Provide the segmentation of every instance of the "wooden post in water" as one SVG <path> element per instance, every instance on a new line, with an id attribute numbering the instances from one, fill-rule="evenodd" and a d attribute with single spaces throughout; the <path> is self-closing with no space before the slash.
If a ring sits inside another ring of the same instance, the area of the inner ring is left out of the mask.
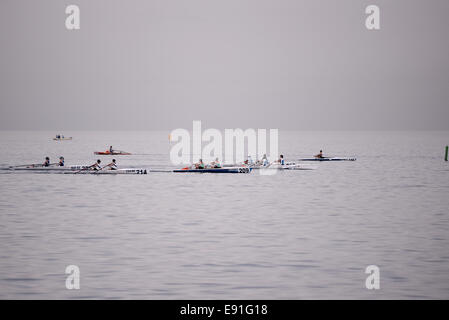
<path id="1" fill-rule="evenodd" d="M 449 146 L 446 146 L 445 153 L 445 161 L 448 161 L 448 152 Z"/>

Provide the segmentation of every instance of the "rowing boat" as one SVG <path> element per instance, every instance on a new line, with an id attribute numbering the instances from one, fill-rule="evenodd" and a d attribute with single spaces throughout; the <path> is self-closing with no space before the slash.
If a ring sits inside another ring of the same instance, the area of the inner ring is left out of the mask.
<path id="1" fill-rule="evenodd" d="M 99 171 L 94 170 L 72 171 L 68 171 L 62 172 L 65 174 L 85 174 L 102 175 L 107 174 L 105 175 L 130 174 L 147 174 L 147 169 L 118 169 L 116 170 L 97 170 Z"/>
<path id="2" fill-rule="evenodd" d="M 285 163 L 284 165 L 278 164 L 272 164 L 268 166 L 258 165 L 256 165 L 248 166 L 253 169 L 268 170 L 312 170 L 316 169 L 316 166 L 303 164 L 291 163 Z"/>
<path id="3" fill-rule="evenodd" d="M 112 153 L 109 151 L 105 151 L 103 152 L 94 152 L 95 155 L 131 155 L 131 153 L 120 151 L 113 151 Z"/>
<path id="4" fill-rule="evenodd" d="M 294 162 L 288 162 L 283 165 L 282 165 L 278 163 L 274 163 L 270 165 L 265 166 L 257 164 L 248 165 L 244 164 L 226 164 L 222 166 L 226 168 L 229 167 L 246 167 L 257 170 L 263 170 L 267 169 L 276 170 L 313 170 L 317 168 L 316 165 L 308 164 L 302 164 L 304 163 L 299 164 Z"/>
<path id="5" fill-rule="evenodd" d="M 150 170 L 144 169 L 132 169 L 134 168 L 111 170 L 88 170 L 89 166 L 72 166 L 68 167 L 29 167 L 15 168 L 13 167 L 6 169 L 11 171 L 40 173 L 71 174 L 146 174 Z"/>
<path id="6" fill-rule="evenodd" d="M 53 140 L 57 141 L 72 140 L 72 137 L 66 137 L 62 138 L 53 138 Z"/>
<path id="7" fill-rule="evenodd" d="M 355 158 L 348 158 L 330 157 L 324 157 L 322 158 L 308 158 L 298 159 L 298 161 L 354 161 L 357 159 Z"/>
<path id="8" fill-rule="evenodd" d="M 173 170 L 173 172 L 178 173 L 250 173 L 252 170 L 252 168 L 244 167 L 228 167 L 226 168 L 215 168 L 195 169 L 179 169 Z"/>

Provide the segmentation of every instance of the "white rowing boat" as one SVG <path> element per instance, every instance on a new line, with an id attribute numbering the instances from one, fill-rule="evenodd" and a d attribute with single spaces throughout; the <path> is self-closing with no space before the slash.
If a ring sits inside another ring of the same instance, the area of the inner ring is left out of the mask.
<path id="1" fill-rule="evenodd" d="M 308 158 L 298 159 L 298 161 L 356 161 L 356 158 L 349 158 L 331 157 L 325 157 L 321 158 Z"/>
<path id="2" fill-rule="evenodd" d="M 103 175 L 107 175 L 128 174 L 146 174 L 148 173 L 147 169 L 117 169 L 115 170 L 92 170 L 72 171 L 65 171 L 62 173 L 67 174 L 84 174 Z"/>
<path id="3" fill-rule="evenodd" d="M 149 170 L 145 169 L 140 169 L 129 168 L 113 170 L 108 169 L 100 170 L 96 170 L 88 169 L 88 166 L 72 166 L 68 167 L 22 167 L 16 168 L 12 167 L 8 168 L 4 168 L 3 170 L 7 170 L 11 172 L 19 172 L 42 173 L 79 174 L 114 174 L 112 175 L 121 174 L 147 174 Z"/>
<path id="4" fill-rule="evenodd" d="M 301 164 L 293 162 L 289 162 L 282 165 L 278 163 L 274 163 L 266 166 L 253 164 L 254 165 L 247 165 L 243 164 L 237 165 L 238 164 L 230 165 L 224 165 L 225 168 L 230 167 L 247 167 L 256 170 L 263 170 L 267 169 L 276 170 L 312 170 L 317 169 L 317 166 L 312 164 L 302 163 Z"/>
<path id="5" fill-rule="evenodd" d="M 49 173 L 54 172 L 75 171 L 84 170 L 88 168 L 88 166 L 51 166 L 47 167 L 41 166 L 29 166 L 25 167 L 14 167 L 4 168 L 4 170 L 19 171 L 28 171 L 32 172 L 36 171 L 49 172 Z"/>
<path id="6" fill-rule="evenodd" d="M 284 165 L 278 164 L 272 164 L 268 166 L 258 165 L 256 165 L 248 166 L 253 169 L 266 170 L 313 170 L 317 168 L 316 166 L 312 165 L 305 164 L 289 163 L 285 163 Z"/>

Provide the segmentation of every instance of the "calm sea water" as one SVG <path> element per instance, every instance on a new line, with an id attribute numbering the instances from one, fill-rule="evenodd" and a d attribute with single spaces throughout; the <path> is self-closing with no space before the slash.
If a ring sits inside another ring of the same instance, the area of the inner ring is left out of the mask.
<path id="1" fill-rule="evenodd" d="M 358 298 L 362 299 L 449 298 L 449 164 L 443 161 L 444 146 L 449 144 L 449 132 L 284 132 L 280 131 L 280 150 L 289 161 L 314 154 L 322 147 L 326 153 L 337 156 L 357 156 L 356 162 L 321 163 L 317 170 L 280 172 L 272 177 L 257 174 L 235 175 L 152 173 L 148 175 L 110 176 L 34 174 L 0 174 L 0 299 L 112 298 L 133 299 L 263 299 Z M 0 164 L 9 165 L 40 162 L 47 154 L 54 160 L 63 154 L 68 164 L 91 164 L 96 158 L 93 151 L 106 149 L 109 145 L 138 155 L 117 157 L 121 166 L 163 167 L 169 157 L 168 132 L 63 132 L 67 136 L 74 136 L 74 141 L 57 142 L 50 140 L 56 132 L 0 132 Z M 366 290 L 364 270 L 369 264 L 380 267 L 380 290 Z M 69 265 L 80 266 L 81 290 L 67 290 L 65 268 Z"/>

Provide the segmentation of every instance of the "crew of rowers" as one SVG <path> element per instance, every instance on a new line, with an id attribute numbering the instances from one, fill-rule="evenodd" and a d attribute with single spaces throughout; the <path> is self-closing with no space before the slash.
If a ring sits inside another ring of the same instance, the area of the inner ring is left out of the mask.
<path id="1" fill-rule="evenodd" d="M 269 166 L 271 162 L 269 162 L 266 154 L 264 154 L 261 160 L 257 160 L 256 162 L 253 161 L 251 156 L 249 155 L 247 159 L 248 160 L 245 160 L 243 164 L 247 166 Z M 196 163 L 192 166 L 196 169 L 215 168 L 222 168 L 222 167 L 218 158 L 216 158 L 214 162 L 213 160 L 209 165 L 204 164 L 203 160 L 199 158 L 199 162 Z M 273 162 L 274 163 L 284 165 L 285 163 L 284 156 L 280 155 L 278 159 Z"/>
<path id="2" fill-rule="evenodd" d="M 208 165 L 204 164 L 203 160 L 201 159 L 199 159 L 199 162 L 193 165 L 195 169 L 215 168 L 222 168 L 221 164 L 220 163 L 218 158 L 217 158 Z"/>
<path id="3" fill-rule="evenodd" d="M 50 163 L 50 158 L 48 157 L 46 157 L 44 163 L 41 165 L 44 167 L 56 166 L 60 166 L 61 167 L 65 165 L 64 159 L 65 158 L 61 156 L 58 163 Z"/>
<path id="4" fill-rule="evenodd" d="M 97 171 L 106 169 L 107 170 L 117 170 L 117 166 L 116 161 L 115 159 L 112 159 L 112 162 L 107 165 L 103 167 L 101 167 L 101 161 L 99 158 L 94 164 L 86 168 L 86 170 L 92 170 Z"/>
<path id="5" fill-rule="evenodd" d="M 244 164 L 248 166 L 269 166 L 271 165 L 268 159 L 266 154 L 264 154 L 261 160 L 256 160 L 255 162 L 253 161 L 251 156 L 249 155 L 247 159 L 247 160 L 244 161 Z M 284 156 L 281 154 L 278 159 L 273 162 L 272 164 L 276 164 L 285 165 L 285 163 Z"/>
<path id="6" fill-rule="evenodd" d="M 103 167 L 101 167 L 101 161 L 99 158 L 95 163 L 87 167 L 86 166 L 86 170 L 96 170 L 94 171 L 103 170 L 117 170 L 117 166 L 115 158 L 111 160 L 113 161 L 107 165 Z M 65 162 L 64 157 L 61 156 L 58 163 L 51 163 L 49 157 L 46 157 L 44 162 L 41 166 L 46 167 L 56 166 L 61 167 L 65 166 Z"/>

